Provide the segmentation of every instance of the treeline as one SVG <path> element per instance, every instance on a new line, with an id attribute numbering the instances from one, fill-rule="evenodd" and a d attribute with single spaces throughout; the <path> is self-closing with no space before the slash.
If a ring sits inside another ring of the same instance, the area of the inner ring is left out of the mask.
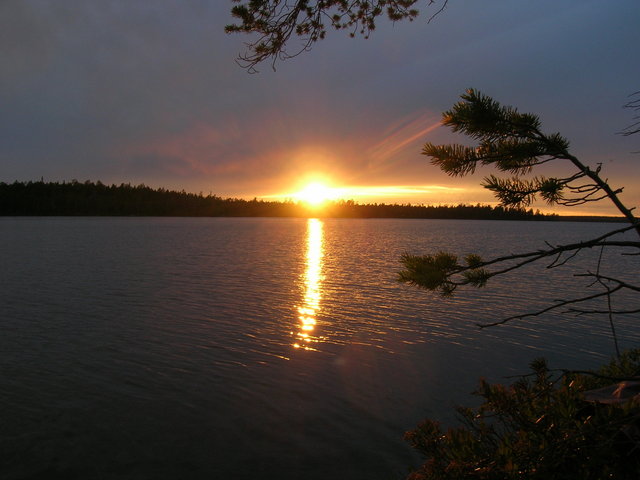
<path id="1" fill-rule="evenodd" d="M 539 212 L 535 212 L 531 209 L 506 208 L 501 206 L 494 207 L 487 205 L 469 205 L 461 204 L 453 206 L 446 205 L 434 206 L 403 204 L 387 204 L 383 203 L 361 204 L 349 200 L 334 202 L 323 209 L 323 215 L 329 217 L 358 218 L 414 218 L 437 219 L 484 219 L 507 220 L 545 220 L 557 217 L 557 215 L 545 215 Z"/>
<path id="2" fill-rule="evenodd" d="M 206 195 L 151 188 L 142 184 L 135 186 L 129 184 L 109 185 L 98 182 L 72 180 L 68 182 L 15 182 L 11 184 L 0 182 L 0 215 L 7 216 L 236 216 L 259 217 L 301 217 L 314 216 L 346 218 L 408 218 L 465 219 L 540 220 L 558 217 L 528 210 L 481 205 L 431 206 L 404 204 L 360 204 L 351 200 L 331 202 L 316 211 L 303 203 L 288 201 L 283 202 L 230 198 L 224 199 L 215 195 Z"/>

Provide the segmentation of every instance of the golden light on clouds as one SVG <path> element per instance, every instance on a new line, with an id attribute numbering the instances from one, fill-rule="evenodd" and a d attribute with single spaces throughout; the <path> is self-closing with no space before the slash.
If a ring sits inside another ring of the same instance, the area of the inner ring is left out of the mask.
<path id="1" fill-rule="evenodd" d="M 440 193 L 444 194 L 448 193 L 465 191 L 463 187 L 453 187 L 434 185 L 388 185 L 386 186 L 360 186 L 346 187 L 341 189 L 344 195 L 355 200 L 358 198 L 379 198 L 383 200 L 388 197 L 404 197 L 411 196 L 430 195 Z"/>
<path id="2" fill-rule="evenodd" d="M 198 178 L 191 181 L 190 191 L 216 194 L 223 197 L 256 198 L 279 201 L 291 201 L 304 203 L 312 214 L 321 214 L 324 206 L 331 201 L 352 200 L 361 204 L 383 203 L 394 204 L 456 205 L 462 203 L 488 203 L 495 200 L 472 179 L 463 182 L 459 179 L 454 183 L 446 176 L 424 164 L 420 151 L 423 142 L 431 137 L 441 124 L 437 116 L 430 111 L 422 109 L 397 119 L 383 129 L 372 128 L 354 135 L 336 137 L 324 135 L 288 138 L 283 125 L 290 129 L 291 123 L 272 121 L 267 123 L 267 128 L 260 131 L 260 139 L 287 139 L 287 141 L 272 141 L 270 148 L 258 151 L 253 139 L 245 142 L 246 149 L 239 151 L 233 148 L 239 134 L 234 122 L 227 125 L 198 125 L 170 136 L 140 140 L 136 147 L 126 153 L 130 156 L 129 169 L 143 168 L 149 161 L 154 161 L 159 176 L 169 174 L 177 183 L 162 186 L 179 189 L 184 187 L 185 179 Z"/>
<path id="3" fill-rule="evenodd" d="M 420 151 L 420 146 L 427 138 L 430 133 L 442 125 L 440 118 L 434 120 L 434 115 L 429 112 L 420 112 L 399 121 L 391 127 L 369 148 L 367 153 L 370 158 L 372 163 L 376 165 L 390 163 L 399 152 L 408 147 L 415 147 L 416 157 Z"/>

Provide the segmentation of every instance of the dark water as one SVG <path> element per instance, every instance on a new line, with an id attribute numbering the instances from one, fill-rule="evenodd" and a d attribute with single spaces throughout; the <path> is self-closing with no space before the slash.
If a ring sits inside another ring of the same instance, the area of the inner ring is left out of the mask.
<path id="1" fill-rule="evenodd" d="M 587 238 L 613 228 L 602 224 L 392 220 L 99 218 L 0 218 L 0 476 L 4 479 L 88 478 L 102 479 L 331 478 L 402 479 L 417 459 L 401 437 L 425 415 L 453 423 L 452 404 L 473 404 L 471 392 L 480 376 L 498 380 L 509 374 L 524 373 L 531 358 L 546 355 L 554 367 L 581 368 L 598 366 L 614 352 L 607 319 L 554 314 L 481 331 L 475 325 L 575 294 L 573 272 L 595 268 L 596 252 L 588 252 L 565 271 L 536 268 L 495 281 L 491 289 L 462 292 L 449 301 L 395 282 L 402 252 L 425 253 L 446 249 L 461 254 L 477 252 L 487 257 L 544 246 L 544 239 L 558 243 Z M 620 318 L 616 324 L 622 348 L 639 345 L 640 331 L 634 318 Z M 610 257 L 605 264 L 636 279 L 639 261 L 631 257 Z"/>

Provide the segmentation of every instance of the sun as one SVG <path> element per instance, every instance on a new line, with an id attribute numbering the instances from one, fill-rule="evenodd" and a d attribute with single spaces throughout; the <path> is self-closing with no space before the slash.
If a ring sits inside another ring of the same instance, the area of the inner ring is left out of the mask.
<path id="1" fill-rule="evenodd" d="M 294 198 L 315 207 L 320 206 L 328 200 L 335 199 L 337 195 L 336 190 L 320 182 L 313 182 L 308 184 L 300 191 L 294 194 Z"/>

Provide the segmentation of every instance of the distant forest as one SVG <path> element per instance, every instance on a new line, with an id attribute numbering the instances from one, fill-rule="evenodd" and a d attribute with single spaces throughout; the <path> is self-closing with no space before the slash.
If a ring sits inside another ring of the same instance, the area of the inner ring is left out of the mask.
<path id="1" fill-rule="evenodd" d="M 329 202 L 320 209 L 313 209 L 301 202 L 286 201 L 282 202 L 231 198 L 224 199 L 215 195 L 206 195 L 151 188 L 142 184 L 135 186 L 129 184 L 109 185 L 98 182 L 72 180 L 68 182 L 15 182 L 11 184 L 0 182 L 0 215 L 5 216 L 153 216 L 230 217 L 305 217 L 312 216 L 346 218 L 405 218 L 460 219 L 539 220 L 551 220 L 561 218 L 556 215 L 546 215 L 530 210 L 483 205 L 429 206 L 405 204 L 360 204 L 350 200 Z"/>

